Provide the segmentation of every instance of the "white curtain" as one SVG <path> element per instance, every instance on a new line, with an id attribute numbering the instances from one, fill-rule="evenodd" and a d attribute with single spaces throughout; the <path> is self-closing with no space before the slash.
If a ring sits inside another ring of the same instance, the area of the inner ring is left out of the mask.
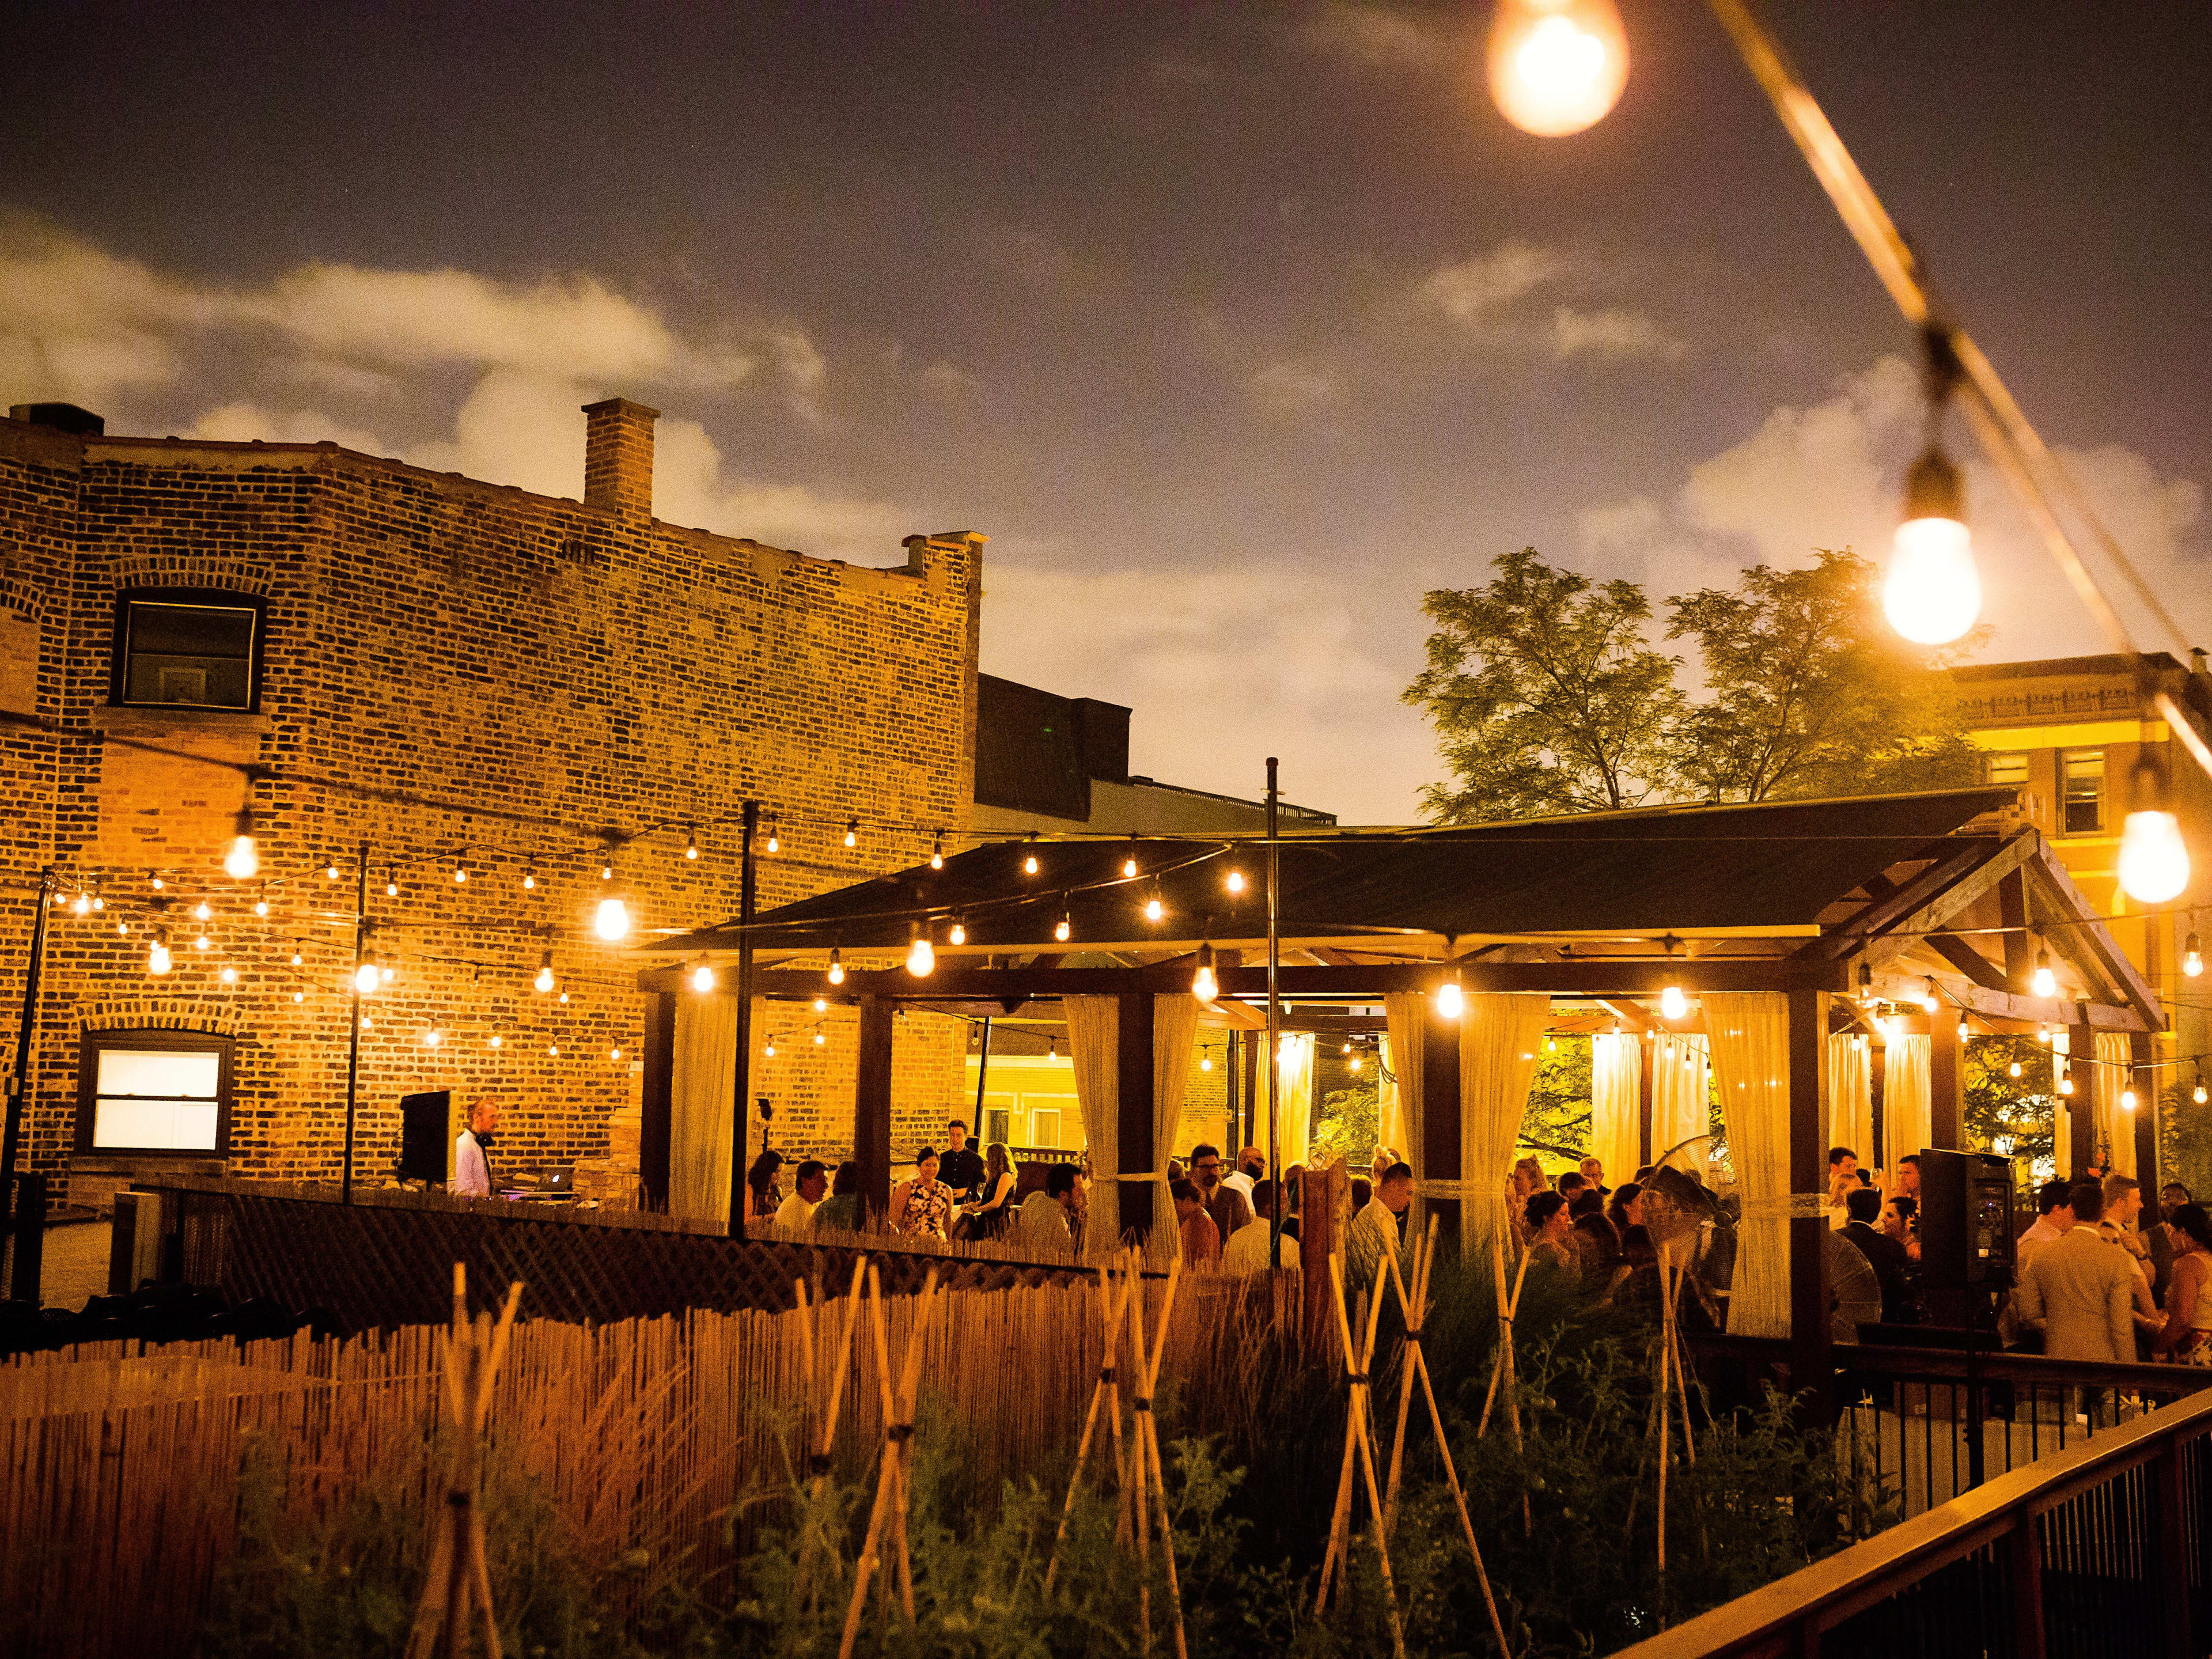
<path id="1" fill-rule="evenodd" d="M 1154 1004 L 1154 1142 L 1153 1222 L 1151 1246 L 1155 1252 L 1170 1252 L 1178 1224 L 1164 1176 L 1170 1158 L 1182 1141 L 1185 1092 L 1192 1065 L 1199 1016 L 1198 1000 L 1188 993 L 1157 994 Z"/>
<path id="2" fill-rule="evenodd" d="M 1692 1142 L 1671 1160 L 1674 1167 L 1699 1171 L 1705 1167 L 1710 1145 L 1700 1139 L 1711 1133 L 1711 1099 L 1708 1083 L 1709 1043 L 1705 1036 L 1660 1033 L 1655 1040 L 1652 1149 L 1655 1162 L 1668 1162 L 1668 1151 L 1686 1142 Z"/>
<path id="3" fill-rule="evenodd" d="M 725 1223 L 729 1215 L 738 1000 L 733 994 L 686 995 L 678 999 L 671 1088 L 668 1202 L 671 1214 Z"/>
<path id="4" fill-rule="evenodd" d="M 2133 1087 L 2132 1046 L 2128 1034 L 2100 1031 L 2095 1034 L 2096 1106 L 2100 1142 L 2111 1148 L 2110 1172 L 2130 1177 L 2137 1176 L 2135 1140 L 2135 1112 L 2154 1109 L 2148 1101 L 2139 1100 L 2135 1111 L 2130 1111 L 2122 1103 L 2123 1092 Z"/>
<path id="5" fill-rule="evenodd" d="M 1782 993 L 1706 994 L 1701 998 L 1741 1210 L 1728 1322 L 1730 1334 L 1784 1337 L 1790 1333 L 1789 1000 Z"/>
<path id="6" fill-rule="evenodd" d="M 1872 1168 L 1878 1164 L 1879 1150 L 1874 1143 L 1871 1085 L 1871 1053 L 1868 1038 L 1861 1034 L 1849 1033 L 1829 1036 L 1825 1119 L 1829 1146 L 1847 1146 L 1862 1164 Z"/>
<path id="7" fill-rule="evenodd" d="M 1643 1039 L 1638 1035 L 1604 1033 L 1592 1038 L 1592 1152 L 1601 1162 L 1607 1183 L 1617 1186 L 1628 1180 L 1641 1163 L 1640 1102 Z"/>
<path id="8" fill-rule="evenodd" d="M 1278 1119 L 1276 1128 L 1279 1170 L 1282 1171 L 1305 1164 L 1310 1156 L 1313 1098 L 1316 1037 L 1312 1033 L 1284 1033 L 1279 1039 L 1280 1052 L 1278 1062 Z"/>
<path id="9" fill-rule="evenodd" d="M 1932 1135 L 1930 1078 L 1931 1037 L 1925 1034 L 1905 1034 L 1888 1039 L 1885 1070 L 1883 1169 L 1894 1172 L 1901 1158 L 1928 1147 Z"/>
<path id="10" fill-rule="evenodd" d="M 1402 1159 L 1411 1157 L 1407 1142 L 1406 1122 L 1394 1045 L 1387 1033 L 1381 1039 L 1378 1054 L 1377 1099 L 1378 1142 L 1395 1151 Z"/>
<path id="11" fill-rule="evenodd" d="M 2052 1059 L 2054 1173 L 2058 1178 L 2071 1178 L 2074 1174 L 2072 1158 L 2071 1110 L 2067 1097 L 2057 1092 L 2058 1082 L 2067 1075 L 2070 1032 L 2063 1027 L 2054 1033 L 2051 1045 Z M 2086 1065 L 2081 1074 L 2088 1074 Z"/>
<path id="12" fill-rule="evenodd" d="M 1420 1195 L 1425 1175 L 1424 1079 L 1427 999 L 1423 993 L 1391 993 L 1384 1000 L 1390 1064 L 1397 1077 L 1401 1141 L 1394 1143 L 1415 1174 L 1415 1200 L 1405 1221 L 1407 1237 L 1420 1237 L 1426 1228 L 1426 1210 Z"/>
<path id="13" fill-rule="evenodd" d="M 1468 996 L 1461 1023 L 1462 1241 L 1469 1247 L 1477 1237 L 1502 1231 L 1506 1224 L 1506 1186 L 1531 1084 L 1537 1069 L 1551 1008 L 1547 994 L 1485 994 Z"/>
<path id="14" fill-rule="evenodd" d="M 1108 1259 L 1118 1249 L 1120 1239 L 1118 998 L 1109 996 L 1071 996 L 1062 999 L 1079 1105 L 1083 1119 L 1091 1172 L 1085 1229 L 1085 1255 L 1090 1259 Z"/>

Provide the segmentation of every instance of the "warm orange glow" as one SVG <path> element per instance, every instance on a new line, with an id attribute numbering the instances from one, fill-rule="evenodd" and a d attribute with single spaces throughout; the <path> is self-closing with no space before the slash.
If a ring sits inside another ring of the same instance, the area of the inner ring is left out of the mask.
<path id="1" fill-rule="evenodd" d="M 1628 44 L 1618 10 L 1610 0 L 1499 0 L 1489 39 L 1487 62 L 1489 87 L 1502 114 L 1521 130 L 1540 137 L 1565 137 L 1590 127 L 1612 110 L 1625 88 L 1630 64 Z"/>

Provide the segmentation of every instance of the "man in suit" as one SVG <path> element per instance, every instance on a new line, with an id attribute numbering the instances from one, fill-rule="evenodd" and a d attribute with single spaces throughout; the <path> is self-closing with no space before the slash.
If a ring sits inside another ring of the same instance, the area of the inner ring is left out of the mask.
<path id="1" fill-rule="evenodd" d="M 2045 1355 L 2057 1358 L 2131 1364 L 2136 1359 L 2133 1314 L 2135 1270 L 2126 1253 L 2111 1247 L 2098 1231 L 2105 1195 L 2097 1182 L 2085 1180 L 2073 1187 L 2070 1206 L 2075 1225 L 2034 1251 L 2021 1269 L 2015 1304 L 2021 1321 L 2044 1332 Z"/>
<path id="2" fill-rule="evenodd" d="M 1884 1204 L 1881 1193 L 1869 1187 L 1862 1187 L 1846 1195 L 1850 1218 L 1843 1231 L 1843 1237 L 1859 1249 L 1873 1269 L 1881 1291 L 1883 1322 L 1889 1324 L 1910 1322 L 1909 1258 L 1905 1244 L 1876 1227 Z"/>

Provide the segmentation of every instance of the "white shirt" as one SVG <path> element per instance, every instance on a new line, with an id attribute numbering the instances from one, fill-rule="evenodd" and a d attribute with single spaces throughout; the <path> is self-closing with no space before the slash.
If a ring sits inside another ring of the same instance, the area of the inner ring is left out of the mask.
<path id="1" fill-rule="evenodd" d="M 1256 1218 L 1232 1234 L 1223 1248 L 1219 1270 L 1225 1273 L 1243 1274 L 1261 1273 L 1267 1270 L 1267 1241 L 1271 1229 L 1267 1218 Z M 1285 1235 L 1279 1240 L 1279 1261 L 1285 1268 L 1297 1272 L 1302 1266 L 1298 1241 Z"/>
<path id="2" fill-rule="evenodd" d="M 783 1200 L 773 1220 L 773 1227 L 779 1233 L 804 1233 L 811 1230 L 817 1206 L 805 1200 L 795 1191 Z"/>
<path id="3" fill-rule="evenodd" d="M 1253 1177 L 1239 1170 L 1223 1175 L 1220 1180 L 1220 1186 L 1232 1188 L 1242 1194 L 1248 1204 L 1256 1212 L 1257 1206 L 1253 1202 L 1255 1182 Z"/>
<path id="4" fill-rule="evenodd" d="M 488 1164 L 483 1150 L 471 1130 L 465 1128 L 457 1138 L 454 1176 L 448 1188 L 453 1194 L 486 1198 L 490 1195 Z"/>

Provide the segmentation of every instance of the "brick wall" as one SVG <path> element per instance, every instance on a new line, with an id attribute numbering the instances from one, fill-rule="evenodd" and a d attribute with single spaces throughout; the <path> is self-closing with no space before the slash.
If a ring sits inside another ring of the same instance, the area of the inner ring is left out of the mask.
<path id="1" fill-rule="evenodd" d="M 368 843 L 372 946 L 396 968 L 359 1036 L 360 1170 L 380 1179 L 396 1153 L 399 1096 L 437 1086 L 502 1097 L 508 1165 L 605 1153 L 609 1115 L 637 1102 L 638 960 L 592 936 L 590 914 L 605 890 L 626 895 L 638 941 L 736 914 L 736 812 L 749 795 L 781 813 L 781 854 L 762 864 L 763 906 L 920 861 L 936 827 L 961 825 L 969 813 L 981 536 L 910 537 L 904 566 L 857 568 L 652 521 L 649 425 L 609 438 L 605 507 L 556 500 L 318 447 L 73 438 L 0 421 L 0 705 L 64 721 L 64 738 L 0 727 L 0 835 L 12 888 L 0 907 L 0 1006 L 10 1048 L 29 935 L 26 884 L 48 861 L 106 901 L 89 916 L 54 910 L 24 1152 L 31 1168 L 66 1170 L 74 1142 L 77 1041 L 88 1020 L 123 1004 L 238 1035 L 231 1171 L 307 1180 L 336 1176 L 343 1133 L 357 854 Z M 267 605 L 264 692 L 258 715 L 108 708 L 115 595 L 131 586 L 201 586 L 259 595 Z M 242 781 L 193 756 L 257 763 L 276 775 L 253 787 L 262 878 L 235 883 L 220 869 Z M 902 1077 L 925 1117 L 943 1091 L 927 1079 L 957 1030 L 927 1036 L 902 1031 Z M 792 1107 L 823 1146 L 850 1139 L 850 1089 L 823 1081 Z M 146 933 L 165 898 L 176 968 L 158 980 L 144 971 Z M 599 878 L 604 829 L 642 835 L 617 854 L 613 884 Z M 530 980 L 550 948 L 562 989 L 541 995 Z M 104 733 L 178 751 L 152 756 L 95 740 Z M 864 824 L 858 850 L 841 846 L 847 816 Z M 209 903 L 205 951 L 190 907 Z M 702 857 L 683 855 L 695 823 Z"/>

